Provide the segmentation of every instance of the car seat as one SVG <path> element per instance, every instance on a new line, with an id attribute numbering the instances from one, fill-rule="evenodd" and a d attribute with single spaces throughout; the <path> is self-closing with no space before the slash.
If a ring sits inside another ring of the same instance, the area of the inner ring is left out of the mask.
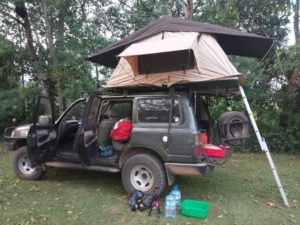
<path id="1" fill-rule="evenodd" d="M 110 137 L 109 139 L 110 132 L 114 125 L 117 121 L 117 113 L 109 109 L 104 113 L 104 117 L 100 123 L 98 127 L 98 144 L 100 145 L 109 144 L 110 142 Z"/>

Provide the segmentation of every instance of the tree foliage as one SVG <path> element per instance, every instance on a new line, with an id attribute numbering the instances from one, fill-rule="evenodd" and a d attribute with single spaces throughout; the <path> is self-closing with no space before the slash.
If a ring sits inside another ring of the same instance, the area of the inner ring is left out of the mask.
<path id="1" fill-rule="evenodd" d="M 80 96 L 81 92 L 101 89 L 111 71 L 106 68 L 89 63 L 83 58 L 145 26 L 164 15 L 192 18 L 198 21 L 221 25 L 239 30 L 268 36 L 274 38 L 276 45 L 263 62 L 251 58 L 229 57 L 235 65 L 247 78 L 246 90 L 258 123 L 266 137 L 272 150 L 279 151 L 299 152 L 300 126 L 299 67 L 299 46 L 287 47 L 287 41 L 289 32 L 288 25 L 291 12 L 294 12 L 294 27 L 299 26 L 299 1 L 280 0 L 264 1 L 230 0 L 196 0 L 192 1 L 182 0 L 76 0 L 72 1 L 62 0 L 19 0 L 15 1 L 1 0 L 0 8 L 0 130 L 9 125 L 24 123 L 29 121 L 29 111 L 32 97 L 42 92 L 53 98 L 61 111 L 74 100 Z M 214 100 L 213 111 L 216 115 L 227 109 L 244 111 L 241 103 Z M 299 30 L 295 29 L 295 38 L 299 37 Z"/>

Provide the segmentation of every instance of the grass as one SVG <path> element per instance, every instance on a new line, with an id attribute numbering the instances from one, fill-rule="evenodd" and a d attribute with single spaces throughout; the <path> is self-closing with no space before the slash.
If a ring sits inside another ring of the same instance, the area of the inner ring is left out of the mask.
<path id="1" fill-rule="evenodd" d="M 183 199 L 189 198 L 207 201 L 211 204 L 206 221 L 177 215 L 176 219 L 166 219 L 162 217 L 158 219 L 153 215 L 149 218 L 146 212 L 131 212 L 126 203 L 128 197 L 122 186 L 120 174 L 115 174 L 57 169 L 48 170 L 45 177 L 39 181 L 24 181 L 15 177 L 11 167 L 9 155 L 0 144 L 0 224 L 20 224 L 24 225 L 35 224 L 117 224 L 162 224 L 166 225 L 179 224 L 283 224 L 300 224 L 300 209 L 299 205 L 300 199 L 300 156 L 280 155 L 275 155 L 274 159 L 290 203 L 290 209 L 285 209 L 274 181 L 266 159 L 263 154 L 234 154 L 231 160 L 224 165 L 216 168 L 213 174 L 208 177 L 178 177 L 176 181 L 181 189 Z M 163 211 L 164 196 L 160 200 Z"/>

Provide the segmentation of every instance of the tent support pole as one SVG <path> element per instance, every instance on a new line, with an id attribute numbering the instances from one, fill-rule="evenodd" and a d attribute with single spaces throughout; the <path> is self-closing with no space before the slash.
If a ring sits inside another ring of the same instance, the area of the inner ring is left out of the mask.
<path id="1" fill-rule="evenodd" d="M 248 101 L 243 88 L 240 84 L 239 86 L 239 89 L 248 113 L 253 127 L 259 143 L 262 151 L 265 152 L 275 180 L 281 196 L 286 208 L 289 208 L 289 205 L 288 200 L 285 193 L 278 174 L 272 158 L 270 153 L 266 142 L 264 138 L 265 137 L 262 137 L 258 128 L 251 109 Z"/>

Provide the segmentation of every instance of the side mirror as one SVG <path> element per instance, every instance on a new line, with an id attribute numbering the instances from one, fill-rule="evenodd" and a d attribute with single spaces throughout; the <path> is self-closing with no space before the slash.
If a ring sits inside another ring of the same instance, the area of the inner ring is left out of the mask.
<path id="1" fill-rule="evenodd" d="M 38 119 L 38 123 L 41 125 L 48 125 L 50 121 L 50 117 L 47 115 L 40 115 Z"/>

